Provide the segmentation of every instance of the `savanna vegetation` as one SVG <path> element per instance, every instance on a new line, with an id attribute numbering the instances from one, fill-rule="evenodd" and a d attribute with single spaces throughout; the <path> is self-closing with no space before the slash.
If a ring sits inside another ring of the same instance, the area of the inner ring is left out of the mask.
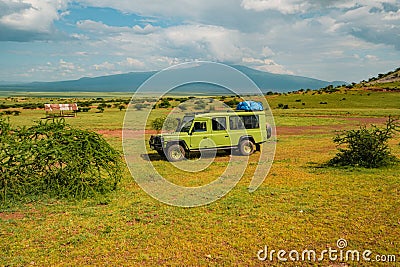
<path id="1" fill-rule="evenodd" d="M 372 125 L 370 130 L 365 126 L 361 126 L 360 129 L 354 130 L 348 130 L 336 136 L 333 140 L 338 146 L 343 145 L 348 146 L 345 148 L 339 148 L 339 153 L 327 163 L 331 166 L 359 166 L 367 168 L 377 168 L 386 166 L 397 163 L 399 160 L 391 152 L 388 144 L 389 140 L 393 138 L 396 133 L 400 131 L 400 125 L 399 120 L 389 116 L 389 117 L 384 127 L 379 127 Z"/>
<path id="2" fill-rule="evenodd" d="M 264 264 L 257 259 L 257 252 L 266 246 L 270 249 L 298 250 L 313 249 L 319 252 L 330 247 L 337 250 L 336 241 L 341 237 L 348 241 L 348 249 L 371 250 L 374 255 L 396 255 L 399 262 L 400 166 L 396 163 L 376 168 L 366 168 L 361 164 L 345 164 L 325 165 L 338 154 L 335 140 L 340 143 L 349 141 L 353 134 L 369 138 L 387 126 L 387 117 L 400 115 L 400 94 L 396 92 L 383 92 L 338 88 L 339 90 L 318 91 L 306 90 L 284 94 L 270 94 L 266 96 L 277 125 L 277 148 L 273 165 L 263 185 L 252 194 L 247 189 L 257 164 L 257 153 L 250 156 L 250 161 L 242 179 L 232 191 L 220 200 L 209 205 L 195 208 L 181 208 L 165 205 L 147 195 L 136 183 L 126 168 L 122 169 L 121 178 L 116 189 L 87 198 L 62 197 L 58 194 L 35 193 L 36 197 L 20 202 L 2 203 L 0 214 L 0 265 L 20 266 L 31 265 L 45 266 L 98 265 L 150 265 L 208 265 L 259 266 Z M 117 99 L 104 96 L 103 100 L 92 98 L 79 101 L 95 101 L 87 105 L 92 109 L 65 120 L 69 126 L 47 123 L 34 123 L 45 115 L 42 109 L 11 108 L 23 112 L 18 116 L 9 116 L 9 120 L 1 120 L 5 127 L 12 127 L 13 134 L 6 134 L 7 138 L 16 138 L 15 134 L 41 129 L 54 134 L 50 142 L 63 143 L 63 149 L 79 153 L 78 148 L 92 142 L 75 140 L 78 134 L 98 141 L 106 148 L 98 155 L 93 146 L 92 160 L 114 149 L 122 153 L 121 130 L 124 116 L 119 107 L 129 105 L 129 98 Z M 183 173 L 153 152 L 148 155 L 157 171 L 173 183 L 188 186 L 199 186 L 214 180 L 228 165 L 230 155 L 222 154 L 202 173 Z M 172 109 L 190 97 L 172 97 L 158 101 L 148 119 L 147 129 L 150 131 L 156 118 L 164 118 Z M 390 147 L 390 156 L 400 158 L 400 135 L 392 135 L 384 141 L 383 151 Z M 192 99 L 208 109 L 220 101 L 230 105 L 241 99 L 236 96 L 223 96 L 210 101 L 205 98 Z M 321 262 L 295 262 L 297 266 L 319 265 L 324 266 L 356 266 L 357 262 L 330 262 L 326 259 Z M 24 98 L 25 103 L 45 103 L 49 98 Z M 26 157 L 17 138 L 14 156 Z M 62 152 L 58 152 L 79 171 L 83 168 Z M 70 131 L 70 135 L 56 137 L 58 130 Z M 141 107 L 134 110 L 138 117 L 146 114 Z M 143 99 L 142 104 L 154 105 L 154 99 Z M 0 99 L 6 105 L 21 99 Z M 102 113 L 96 107 L 102 103 L 107 103 Z M 111 147 L 107 147 L 97 134 L 101 134 Z M 106 189 L 114 189 L 114 183 L 107 183 Z M 276 259 L 268 265 L 282 265 Z M 50 167 L 41 166 L 42 170 L 54 171 Z M 29 188 L 29 185 L 19 184 L 17 188 Z M 30 140 L 32 145 L 44 138 Z M 361 264 L 378 265 L 375 261 Z M 4 168 L 1 175 L 12 170 Z M 47 131 L 50 126 L 57 129 Z M 63 165 L 52 164 L 59 168 Z"/>
<path id="3" fill-rule="evenodd" d="M 60 198 L 79 199 L 102 194 L 115 190 L 121 178 L 122 164 L 119 152 L 108 144 L 101 135 L 81 129 L 76 129 L 66 124 L 64 120 L 40 121 L 31 127 L 12 127 L 6 119 L 0 117 L 0 201 L 5 205 L 17 201 L 27 201 L 45 196 Z"/>

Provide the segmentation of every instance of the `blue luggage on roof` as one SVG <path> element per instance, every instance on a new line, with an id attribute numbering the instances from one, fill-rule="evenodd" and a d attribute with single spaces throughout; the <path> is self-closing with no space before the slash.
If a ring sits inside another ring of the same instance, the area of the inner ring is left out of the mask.
<path id="1" fill-rule="evenodd" d="M 263 106 L 261 102 L 251 101 L 243 101 L 238 104 L 236 108 L 237 110 L 252 111 L 260 111 L 264 110 Z"/>

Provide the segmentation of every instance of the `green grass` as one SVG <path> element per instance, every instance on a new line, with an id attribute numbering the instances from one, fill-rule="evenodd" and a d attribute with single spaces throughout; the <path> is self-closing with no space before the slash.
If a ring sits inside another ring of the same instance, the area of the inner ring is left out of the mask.
<path id="1" fill-rule="evenodd" d="M 194 208 L 179 208 L 162 204 L 142 191 L 127 170 L 118 190 L 103 198 L 68 202 L 61 200 L 44 199 L 27 204 L 17 204 L 1 209 L 0 220 L 0 265 L 20 266 L 25 265 L 54 266 L 98 265 L 103 266 L 169 265 L 258 266 L 263 264 L 257 260 L 257 251 L 267 246 L 271 249 L 297 250 L 314 249 L 319 252 L 328 247 L 335 249 L 337 239 L 344 238 L 348 241 L 348 249 L 370 250 L 375 254 L 396 254 L 399 262 L 400 210 L 400 166 L 373 170 L 360 168 L 320 168 L 321 164 L 333 157 L 336 152 L 332 139 L 333 133 L 309 134 L 300 132 L 296 134 L 282 134 L 278 136 L 276 157 L 269 174 L 261 187 L 253 193 L 246 191 L 259 154 L 252 155 L 244 177 L 232 191 L 219 201 L 206 206 Z M 399 94 L 373 93 L 369 96 L 346 96 L 347 106 L 341 107 L 340 101 L 342 94 L 323 95 L 328 104 L 320 107 L 321 96 L 274 96 L 270 101 L 272 108 L 282 103 L 297 105 L 296 99 L 303 98 L 310 106 L 273 111 L 278 126 L 300 127 L 315 126 L 338 128 L 356 127 L 357 121 L 345 121 L 349 117 L 383 117 L 387 114 L 398 114 Z M 73 125 L 92 130 L 110 130 L 121 129 L 124 113 L 114 107 L 100 114 L 91 111 L 66 120 Z M 172 181 L 189 186 L 199 185 L 218 175 L 229 160 L 229 156 L 220 155 L 210 168 L 199 174 L 188 177 L 177 171 L 167 162 L 157 159 L 153 164 Z M 11 118 L 12 124 L 27 125 L 43 116 L 44 112 L 23 110 L 20 116 Z M 105 135 L 112 145 L 120 149 L 121 137 Z M 400 157 L 400 137 L 391 142 L 394 154 Z M 166 114 L 166 110 L 156 109 L 150 119 Z M 326 266 L 340 263 L 325 261 L 319 265 Z M 298 262 L 298 266 L 308 266 L 308 263 Z M 335 101 L 339 103 L 332 107 L 327 106 Z M 356 262 L 347 262 L 351 266 L 356 266 Z M 271 265 L 282 264 L 275 260 Z M 142 112 L 138 111 L 136 116 L 142 116 Z"/>
<path id="2" fill-rule="evenodd" d="M 122 128 L 123 120 L 125 113 L 124 111 L 120 111 L 116 108 L 109 108 L 104 111 L 104 113 L 98 113 L 98 109 L 92 109 L 88 112 L 84 112 L 78 113 L 77 117 L 66 117 L 64 118 L 67 123 L 74 126 L 91 130 L 114 130 Z M 13 125 L 17 126 L 32 125 L 35 121 L 42 120 L 46 119 L 46 113 L 42 110 L 21 110 L 22 112 L 20 116 L 10 116 L 10 121 Z"/>
<path id="3" fill-rule="evenodd" d="M 376 109 L 399 109 L 400 93 L 393 93 L 371 92 L 359 90 L 349 90 L 344 93 L 342 92 L 334 93 L 330 94 L 326 93 L 319 94 L 314 92 L 313 93 L 297 94 L 292 94 L 277 96 L 268 96 L 267 99 L 271 108 L 276 108 L 279 103 L 288 105 L 290 109 L 359 109 L 357 108 L 365 109 L 369 108 Z M 328 104 L 319 104 L 322 102 L 326 102 Z M 300 102 L 296 102 L 296 100 L 300 100 Z"/>
<path id="4" fill-rule="evenodd" d="M 400 88 L 400 82 L 398 81 L 396 82 L 390 82 L 374 84 L 371 86 L 377 86 L 384 89 L 395 89 L 399 90 Z"/>

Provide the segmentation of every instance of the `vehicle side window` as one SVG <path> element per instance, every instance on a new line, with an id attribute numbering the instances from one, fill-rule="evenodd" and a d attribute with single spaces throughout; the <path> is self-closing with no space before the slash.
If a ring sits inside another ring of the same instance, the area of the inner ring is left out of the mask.
<path id="1" fill-rule="evenodd" d="M 195 122 L 193 127 L 193 131 L 196 132 L 203 132 L 207 131 L 207 129 L 206 122 Z"/>
<path id="2" fill-rule="evenodd" d="M 258 115 L 248 115 L 244 116 L 231 116 L 230 119 L 230 128 L 231 130 L 244 129 L 254 129 L 259 128 L 259 120 Z"/>
<path id="3" fill-rule="evenodd" d="M 244 126 L 242 120 L 241 121 L 240 117 L 236 116 L 230 116 L 229 119 L 230 128 L 231 130 L 244 129 Z"/>
<path id="4" fill-rule="evenodd" d="M 259 120 L 258 115 L 253 115 L 249 116 L 240 116 L 242 121 L 243 121 L 244 127 L 247 129 L 254 129 L 259 128 Z"/>
<path id="5" fill-rule="evenodd" d="M 222 130 L 226 130 L 226 118 L 224 117 L 216 117 L 212 119 L 212 130 L 215 131 Z"/>

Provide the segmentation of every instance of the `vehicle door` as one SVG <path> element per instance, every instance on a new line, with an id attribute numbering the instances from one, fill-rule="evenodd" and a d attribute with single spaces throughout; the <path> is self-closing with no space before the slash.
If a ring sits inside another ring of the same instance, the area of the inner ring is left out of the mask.
<path id="1" fill-rule="evenodd" d="M 210 138 L 211 132 L 210 128 L 211 130 L 210 120 L 208 119 L 195 119 L 195 120 L 192 125 L 190 132 L 190 149 L 201 149 L 212 148 L 215 146 L 213 141 Z"/>
<path id="2" fill-rule="evenodd" d="M 242 120 L 241 117 L 240 117 L 236 115 L 230 115 L 229 118 L 229 134 L 230 140 L 233 146 L 238 145 L 241 136 L 246 135 L 246 130 L 245 128 Z"/>
<path id="3" fill-rule="evenodd" d="M 229 147 L 232 145 L 227 131 L 227 117 L 225 116 L 221 116 L 219 117 L 214 117 L 211 119 L 212 133 L 210 137 L 217 147 Z"/>

